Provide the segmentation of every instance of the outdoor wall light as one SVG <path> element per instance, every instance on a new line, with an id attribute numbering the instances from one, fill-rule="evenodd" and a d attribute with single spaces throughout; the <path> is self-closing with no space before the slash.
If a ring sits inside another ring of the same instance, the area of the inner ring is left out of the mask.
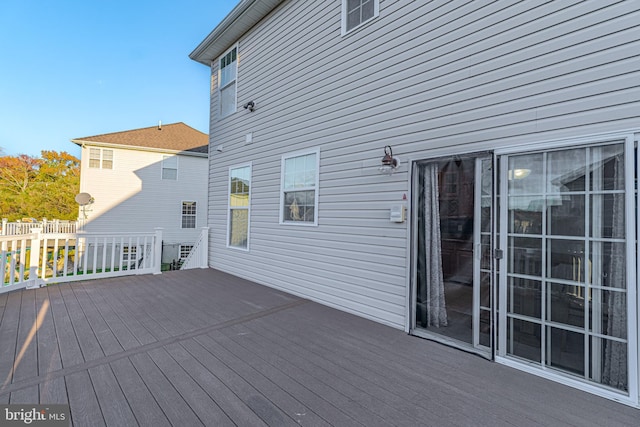
<path id="1" fill-rule="evenodd" d="M 508 170 L 508 180 L 513 180 L 513 179 L 517 180 L 526 178 L 531 173 L 531 169 L 516 169 L 512 170 Z"/>
<path id="2" fill-rule="evenodd" d="M 382 164 L 379 168 L 379 172 L 385 175 L 392 175 L 398 167 L 400 163 L 399 157 L 394 157 L 393 155 L 391 146 L 387 145 L 384 149 L 385 155 L 382 160 Z"/>
<path id="3" fill-rule="evenodd" d="M 243 106 L 243 107 L 251 112 L 253 112 L 255 108 L 255 103 L 254 101 L 250 101 Z"/>

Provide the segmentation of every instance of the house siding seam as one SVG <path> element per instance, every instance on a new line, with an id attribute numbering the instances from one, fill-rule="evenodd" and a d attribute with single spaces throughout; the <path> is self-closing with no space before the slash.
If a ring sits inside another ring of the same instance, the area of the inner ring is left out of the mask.
<path id="1" fill-rule="evenodd" d="M 211 228 L 209 263 L 212 267 L 399 328 L 405 328 L 408 275 L 407 225 L 389 222 L 389 208 L 402 201 L 410 186 L 407 160 L 428 157 L 430 150 L 466 147 L 470 151 L 633 128 L 640 124 L 640 35 L 636 27 L 640 13 L 638 2 L 601 1 L 525 2 L 420 2 L 380 1 L 380 16 L 362 28 L 341 37 L 341 1 L 302 2 L 286 1 L 238 40 L 238 104 L 256 101 L 256 111 L 241 110 L 218 121 L 216 91 L 212 91 L 208 224 Z M 280 175 L 282 154 L 320 147 L 318 227 L 290 227 L 279 225 Z M 251 249 L 244 254 L 226 248 L 227 167 L 252 161 Z M 388 177 L 377 172 L 385 144 L 403 159 L 398 172 Z M 212 84 L 216 84 L 217 62 L 212 65 Z M 245 144 L 245 134 L 253 132 L 253 143 Z"/>

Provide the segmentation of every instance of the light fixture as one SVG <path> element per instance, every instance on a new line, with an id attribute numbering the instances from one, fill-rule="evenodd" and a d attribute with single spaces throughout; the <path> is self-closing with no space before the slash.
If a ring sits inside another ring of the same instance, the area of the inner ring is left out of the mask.
<path id="1" fill-rule="evenodd" d="M 243 107 L 251 112 L 253 112 L 255 108 L 255 103 L 254 101 L 250 101 L 243 106 Z"/>
<path id="2" fill-rule="evenodd" d="M 514 169 L 508 171 L 508 180 L 513 180 L 513 179 L 517 180 L 526 178 L 531 173 L 531 169 Z"/>
<path id="3" fill-rule="evenodd" d="M 389 175 L 393 174 L 399 165 L 400 161 L 398 157 L 394 157 L 393 155 L 391 146 L 387 145 L 384 149 L 385 155 L 382 160 L 382 164 L 379 168 L 379 172 L 385 175 Z"/>

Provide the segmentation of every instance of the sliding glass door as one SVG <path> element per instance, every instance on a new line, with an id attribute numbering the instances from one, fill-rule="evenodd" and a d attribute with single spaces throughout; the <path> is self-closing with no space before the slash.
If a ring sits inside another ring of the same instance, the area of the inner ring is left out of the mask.
<path id="1" fill-rule="evenodd" d="M 499 286 L 499 356 L 525 361 L 546 371 L 595 383 L 617 391 L 635 393 L 637 378 L 635 337 L 636 332 L 635 233 L 635 173 L 632 138 L 592 145 L 530 153 L 503 155 L 500 159 L 500 229 L 500 247 L 504 249 Z"/>
<path id="2" fill-rule="evenodd" d="M 411 333 L 469 350 L 510 365 L 612 398 L 638 403 L 638 272 L 640 255 L 637 249 L 637 168 L 639 156 L 634 136 L 621 137 L 566 146 L 549 143 L 524 152 L 513 149 L 487 154 L 444 157 L 414 163 L 413 231 L 414 237 Z"/>
<path id="3" fill-rule="evenodd" d="M 492 262 L 491 253 L 493 245 L 492 221 L 493 203 L 493 157 L 471 155 L 444 158 L 418 163 L 417 168 L 415 223 L 417 230 L 416 273 L 415 278 L 414 333 L 442 340 L 491 356 L 493 315 L 492 308 Z"/>

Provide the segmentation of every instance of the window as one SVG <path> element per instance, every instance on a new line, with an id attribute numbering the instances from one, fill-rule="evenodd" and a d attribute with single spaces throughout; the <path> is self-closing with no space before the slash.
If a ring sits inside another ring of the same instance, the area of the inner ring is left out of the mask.
<path id="1" fill-rule="evenodd" d="M 378 16 L 379 12 L 379 0 L 343 0 L 343 11 L 342 16 L 343 28 L 342 33 L 345 34 L 353 29 Z"/>
<path id="2" fill-rule="evenodd" d="M 90 148 L 89 167 L 92 168 L 100 168 L 101 156 L 101 150 L 97 148 Z"/>
<path id="3" fill-rule="evenodd" d="M 133 246 L 129 247 L 130 246 L 124 246 L 123 249 L 123 261 L 135 261 L 137 257 L 137 246 Z"/>
<path id="4" fill-rule="evenodd" d="M 137 258 L 138 250 L 137 252 L 138 246 L 122 246 L 122 270 L 132 269 L 136 269 Z"/>
<path id="5" fill-rule="evenodd" d="M 113 150 L 105 149 L 93 148 L 89 148 L 89 167 L 94 168 L 113 169 Z"/>
<path id="6" fill-rule="evenodd" d="M 112 169 L 113 167 L 113 150 L 108 150 L 104 149 L 106 150 L 102 150 L 102 168 L 105 169 Z"/>
<path id="7" fill-rule="evenodd" d="M 219 61 L 218 82 L 219 93 L 220 117 L 224 117 L 236 111 L 237 105 L 236 96 L 237 64 L 237 47 L 235 47 L 222 56 Z"/>
<path id="8" fill-rule="evenodd" d="M 162 179 L 167 180 L 177 180 L 178 159 L 177 156 L 163 156 L 162 167 Z"/>
<path id="9" fill-rule="evenodd" d="M 281 206 L 281 223 L 303 224 L 310 225 L 317 225 L 318 181 L 319 157 L 319 149 L 314 151 L 283 156 L 282 160 L 281 183 L 282 190 L 280 208 Z"/>
<path id="10" fill-rule="evenodd" d="M 229 170 L 228 233 L 228 247 L 248 249 L 249 227 L 250 196 L 251 184 L 251 164 L 233 168 Z"/>
<path id="11" fill-rule="evenodd" d="M 196 202 L 182 202 L 182 228 L 196 228 Z"/>
<path id="12" fill-rule="evenodd" d="M 180 260 L 184 260 L 188 257 L 190 253 L 193 248 L 193 245 L 180 245 L 179 248 L 179 256 Z"/>

